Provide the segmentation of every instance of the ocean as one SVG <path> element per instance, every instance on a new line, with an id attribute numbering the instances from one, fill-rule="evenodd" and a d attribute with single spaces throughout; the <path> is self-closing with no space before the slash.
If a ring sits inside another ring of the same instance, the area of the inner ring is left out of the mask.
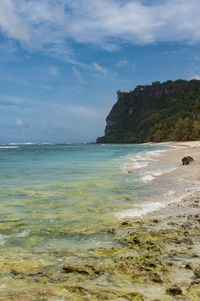
<path id="1" fill-rule="evenodd" d="M 0 248 L 11 248 L 16 256 L 19 249 L 28 250 L 34 253 L 46 251 L 50 254 L 51 250 L 72 249 L 86 249 L 98 247 L 112 247 L 116 242 L 103 230 L 115 225 L 119 220 L 134 216 L 139 216 L 163 206 L 159 201 L 164 191 L 153 185 L 151 180 L 161 172 L 145 174 L 141 171 L 150 161 L 155 160 L 159 154 L 169 148 L 159 145 L 101 145 L 91 144 L 69 145 L 21 145 L 0 145 Z"/>

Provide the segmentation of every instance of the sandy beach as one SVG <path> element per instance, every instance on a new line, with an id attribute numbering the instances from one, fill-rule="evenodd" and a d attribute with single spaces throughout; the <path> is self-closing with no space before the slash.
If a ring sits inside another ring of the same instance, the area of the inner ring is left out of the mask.
<path id="1" fill-rule="evenodd" d="M 130 219 L 122 223 L 122 225 L 129 227 L 129 234 L 126 238 L 131 244 L 132 249 L 137 250 L 140 255 L 140 263 L 134 264 L 131 268 L 131 260 L 124 264 L 129 271 L 132 267 L 138 278 L 133 280 L 137 292 L 142 295 L 129 300 L 165 301 L 178 300 L 200 300 L 200 235 L 199 237 L 200 224 L 200 142 L 181 142 L 179 143 L 166 143 L 174 149 L 165 152 L 159 156 L 159 158 L 148 165 L 148 169 L 158 168 L 164 165 L 175 166 L 175 169 L 171 172 L 163 174 L 153 180 L 151 185 L 158 185 L 167 187 L 170 191 L 171 201 L 163 208 L 136 219 Z M 182 166 L 181 159 L 185 156 L 192 156 L 194 160 L 191 165 Z"/>

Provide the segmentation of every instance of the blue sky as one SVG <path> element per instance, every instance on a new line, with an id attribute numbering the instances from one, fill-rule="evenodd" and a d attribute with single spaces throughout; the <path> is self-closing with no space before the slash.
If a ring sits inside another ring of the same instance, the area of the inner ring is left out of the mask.
<path id="1" fill-rule="evenodd" d="M 157 80 L 200 78 L 200 11 L 199 0 L 148 0 L 39 0 L 0 0 L 0 143 L 21 142 L 36 142 L 66 143 L 95 141 L 96 137 L 103 134 L 106 116 L 115 102 L 117 90 L 132 90 L 137 84 L 147 84 Z"/>

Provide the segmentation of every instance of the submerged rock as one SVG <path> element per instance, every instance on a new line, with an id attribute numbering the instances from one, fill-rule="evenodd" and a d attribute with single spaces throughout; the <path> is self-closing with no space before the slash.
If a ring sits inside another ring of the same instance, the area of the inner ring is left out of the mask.
<path id="1" fill-rule="evenodd" d="M 173 296 L 180 295 L 182 294 L 182 290 L 179 286 L 175 285 L 171 287 L 166 290 L 166 291 L 168 294 Z"/>
<path id="2" fill-rule="evenodd" d="M 154 272 L 155 273 L 150 274 L 150 280 L 156 283 L 158 283 L 162 284 L 163 282 L 162 278 L 161 277 L 158 273 Z"/>
<path id="3" fill-rule="evenodd" d="M 123 226 L 128 226 L 129 225 L 129 221 L 124 221 L 120 224 Z"/>
<path id="4" fill-rule="evenodd" d="M 197 277 L 195 278 L 200 278 L 200 266 L 194 270 L 194 275 Z"/>
<path id="5" fill-rule="evenodd" d="M 35 275 L 43 273 L 43 269 L 40 263 L 36 262 L 26 261 L 2 261 L 4 260 L 0 261 L 0 275 L 12 274 L 10 275 L 15 276 L 22 274 L 25 275 Z"/>
<path id="6" fill-rule="evenodd" d="M 65 264 L 63 267 L 63 270 L 67 273 L 77 273 L 89 275 L 96 274 L 98 275 L 102 273 L 103 271 L 100 267 L 94 266 L 88 264 L 74 263 Z"/>
<path id="7" fill-rule="evenodd" d="M 111 229 L 107 229 L 107 233 L 110 234 L 116 234 L 116 230 L 113 228 Z"/>

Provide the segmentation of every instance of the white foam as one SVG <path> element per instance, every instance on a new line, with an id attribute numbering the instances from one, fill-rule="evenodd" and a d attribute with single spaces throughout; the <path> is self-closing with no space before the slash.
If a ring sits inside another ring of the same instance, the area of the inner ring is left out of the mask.
<path id="1" fill-rule="evenodd" d="M 159 169 L 152 171 L 151 172 L 152 175 L 154 176 L 158 176 L 169 173 L 175 170 L 176 170 L 175 166 L 174 168 L 167 168 Z"/>
<path id="2" fill-rule="evenodd" d="M 144 168 L 148 166 L 150 162 L 158 160 L 156 158 L 162 153 L 168 151 L 166 150 L 156 150 L 154 151 L 148 151 L 141 153 L 138 155 L 132 154 L 132 155 L 130 154 L 124 157 L 120 158 L 121 168 L 125 173 L 129 172 L 129 170 L 139 169 Z"/>
<path id="3" fill-rule="evenodd" d="M 116 213 L 115 216 L 120 219 L 129 218 L 140 217 L 147 214 L 151 212 L 153 212 L 166 207 L 171 204 L 177 203 L 181 202 L 184 198 L 190 195 L 194 192 L 198 190 L 194 188 L 191 191 L 178 196 L 175 191 L 171 190 L 170 190 L 164 195 L 166 199 L 165 198 L 165 202 L 154 202 L 137 205 L 133 208 Z"/>
<path id="4" fill-rule="evenodd" d="M 24 143 L 22 142 L 23 143 L 19 142 L 13 143 L 15 142 L 11 143 L 8 144 L 10 145 L 35 145 L 35 143 L 29 142 Z"/>
<path id="5" fill-rule="evenodd" d="M 159 202 L 153 202 L 148 204 L 148 203 L 140 205 L 134 208 L 123 211 L 116 214 L 116 217 L 120 219 L 136 217 L 139 217 L 145 215 L 150 212 L 152 212 L 165 207 L 166 205 L 166 204 Z"/>
<path id="6" fill-rule="evenodd" d="M 148 151 L 148 154 L 151 156 L 155 157 L 160 156 L 160 154 L 165 152 L 168 150 L 156 150 L 154 151 Z"/>
<path id="7" fill-rule="evenodd" d="M 0 235 L 0 246 L 2 246 L 6 243 L 9 238 L 9 236 L 1 234 Z"/>
<path id="8" fill-rule="evenodd" d="M 135 162 L 134 164 L 134 168 L 137 169 L 138 169 L 148 166 L 148 163 L 146 162 Z"/>
<path id="9" fill-rule="evenodd" d="M 26 145 L 28 146 L 31 145 L 29 146 L 34 145 L 38 146 L 45 145 L 58 145 L 55 143 L 44 142 L 40 143 L 26 142 L 11 142 L 13 143 L 9 143 L 9 145 L 22 145 L 23 147 L 23 145 L 27 146 Z M 77 144 L 69 143 L 65 143 L 65 145 L 75 145 Z"/>
<path id="10" fill-rule="evenodd" d="M 143 175 L 140 179 L 145 183 L 151 182 L 153 180 L 157 177 L 167 173 L 169 173 L 177 169 L 175 168 L 162 168 L 164 169 L 148 170 L 148 172 Z"/>
<path id="11" fill-rule="evenodd" d="M 28 230 L 22 230 L 24 231 L 15 234 L 7 235 L 0 234 L 0 246 L 3 246 L 9 239 L 16 238 L 22 238 L 27 237 L 30 233 L 30 231 Z"/>
<path id="12" fill-rule="evenodd" d="M 19 146 L 0 146 L 0 149 L 14 149 L 19 148 Z"/>
<path id="13" fill-rule="evenodd" d="M 141 180 L 146 183 L 150 182 L 155 179 L 155 177 L 149 174 L 150 175 L 146 175 L 142 177 L 141 176 Z"/>
<path id="14" fill-rule="evenodd" d="M 15 234 L 15 237 L 20 238 L 26 237 L 29 236 L 30 232 L 29 230 L 25 230 L 19 233 Z"/>

